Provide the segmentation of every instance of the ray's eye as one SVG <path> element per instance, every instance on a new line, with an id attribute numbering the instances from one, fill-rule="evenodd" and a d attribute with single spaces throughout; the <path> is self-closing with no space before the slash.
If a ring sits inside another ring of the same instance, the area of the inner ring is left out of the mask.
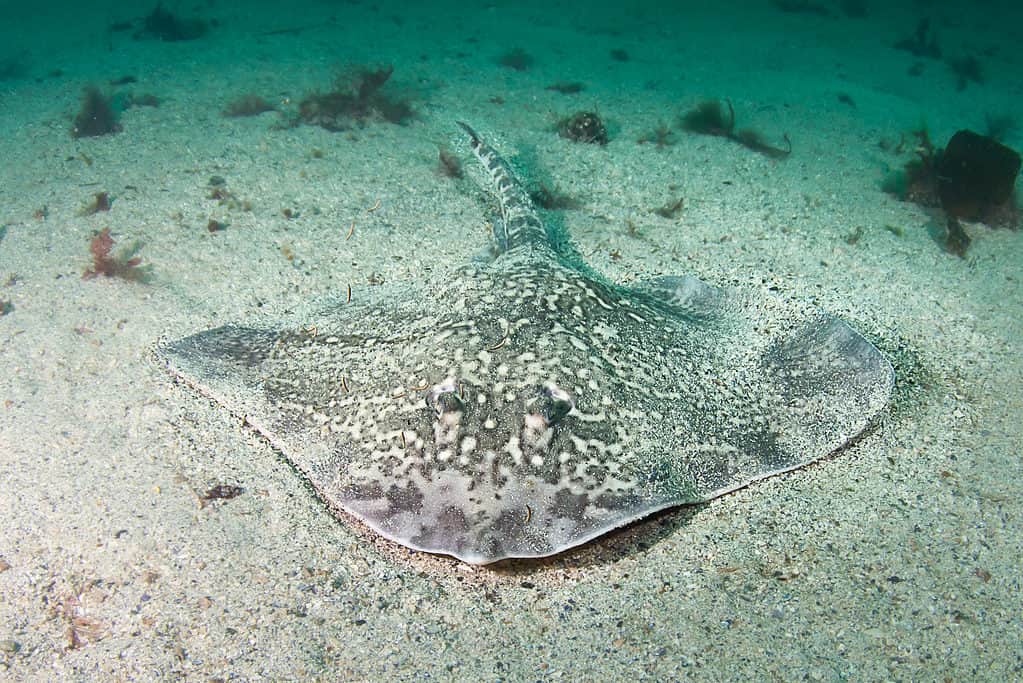
<path id="1" fill-rule="evenodd" d="M 449 380 L 432 388 L 427 398 L 427 403 L 434 411 L 438 417 L 448 414 L 464 412 L 465 406 L 458 387 L 453 380 Z"/>
<path id="2" fill-rule="evenodd" d="M 534 411 L 545 419 L 548 425 L 556 424 L 570 412 L 574 406 L 571 396 L 567 392 L 553 384 L 548 384 L 540 389 L 539 395 L 534 405 Z"/>
<path id="3" fill-rule="evenodd" d="M 461 399 L 453 392 L 444 392 L 438 394 L 433 404 L 434 409 L 439 416 L 444 414 L 464 411 L 464 405 Z"/>

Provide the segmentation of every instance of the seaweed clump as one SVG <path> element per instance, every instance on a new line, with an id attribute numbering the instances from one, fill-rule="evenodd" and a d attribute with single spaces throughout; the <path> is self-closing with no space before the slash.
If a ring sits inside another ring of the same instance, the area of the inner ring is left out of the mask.
<path id="1" fill-rule="evenodd" d="M 729 115 L 726 119 L 720 100 L 706 100 L 699 103 L 683 115 L 681 121 L 681 127 L 686 131 L 707 135 L 726 137 L 731 136 L 735 120 L 734 109 L 728 100 Z"/>
<path id="2" fill-rule="evenodd" d="M 454 179 L 460 179 L 464 177 L 464 173 L 461 162 L 458 157 L 447 148 L 440 146 L 438 149 L 438 160 L 437 173 L 443 176 Z"/>
<path id="3" fill-rule="evenodd" d="M 137 243 L 124 248 L 116 255 L 112 254 L 114 240 L 110 233 L 109 228 L 105 228 L 93 238 L 90 244 L 90 252 L 93 258 L 93 267 L 83 272 L 83 279 L 92 279 L 99 275 L 107 277 L 118 277 L 130 281 L 143 282 L 147 281 L 150 274 L 150 267 L 141 265 L 142 259 L 138 254 L 140 247 Z"/>
<path id="4" fill-rule="evenodd" d="M 108 192 L 103 191 L 95 194 L 94 199 L 87 204 L 79 211 L 79 215 L 93 215 L 100 212 L 108 212 L 111 208 L 112 202 Z"/>
<path id="5" fill-rule="evenodd" d="M 887 177 L 882 184 L 882 189 L 903 201 L 907 201 L 929 208 L 935 208 L 941 205 L 937 193 L 937 175 L 936 166 L 941 150 L 935 148 L 931 140 L 926 125 L 911 134 L 917 141 L 913 149 L 915 156 L 904 164 L 903 169 Z M 894 150 L 900 154 L 905 144 L 904 138 Z"/>
<path id="6" fill-rule="evenodd" d="M 217 484 L 209 489 L 204 493 L 199 496 L 200 500 L 204 503 L 216 500 L 230 500 L 244 493 L 245 489 L 241 486 L 230 484 Z"/>
<path id="7" fill-rule="evenodd" d="M 607 145 L 609 138 L 605 124 L 597 113 L 581 111 L 561 120 L 558 124 L 558 132 L 560 136 L 577 142 Z"/>
<path id="8" fill-rule="evenodd" d="M 684 197 L 679 197 L 678 199 L 670 201 L 658 208 L 654 210 L 654 213 L 664 218 L 671 219 L 677 218 L 683 211 L 685 203 Z"/>
<path id="9" fill-rule="evenodd" d="M 28 71 L 27 67 L 20 59 L 12 57 L 0 58 L 0 82 L 19 79 L 23 78 L 27 75 Z"/>
<path id="10" fill-rule="evenodd" d="M 560 81 L 547 86 L 545 89 L 549 91 L 554 91 L 566 95 L 577 94 L 581 92 L 585 89 L 585 84 L 578 82 L 564 82 Z"/>
<path id="11" fill-rule="evenodd" d="M 356 125 L 360 127 L 372 120 L 380 120 L 395 124 L 403 125 L 415 115 L 410 102 L 406 99 L 396 97 L 382 91 L 383 86 L 388 82 L 393 72 L 393 65 L 375 69 L 356 67 L 352 73 L 342 75 L 336 80 L 334 90 L 326 93 L 315 92 L 306 96 L 299 104 L 299 119 L 306 124 L 319 126 L 331 131 L 349 130 Z"/>
<path id="12" fill-rule="evenodd" d="M 499 65 L 518 71 L 527 71 L 534 65 L 534 58 L 521 48 L 515 48 L 499 56 L 496 60 Z"/>
<path id="13" fill-rule="evenodd" d="M 535 204 L 547 210 L 577 210 L 583 207 L 583 202 L 578 199 L 567 194 L 554 187 L 549 186 L 541 182 L 538 187 L 530 192 L 530 197 Z"/>
<path id="14" fill-rule="evenodd" d="M 252 203 L 248 200 L 239 199 L 232 191 L 228 189 L 226 179 L 220 176 L 213 175 L 209 178 L 207 186 L 208 193 L 206 199 L 216 200 L 219 206 L 224 206 L 231 211 L 237 210 L 248 211 L 252 211 Z"/>
<path id="15" fill-rule="evenodd" d="M 75 116 L 71 133 L 74 138 L 95 137 L 115 133 L 121 129 L 117 121 L 117 116 L 113 108 L 112 100 L 109 96 L 105 96 L 96 86 L 86 86 L 79 111 Z"/>
<path id="16" fill-rule="evenodd" d="M 260 96 L 252 94 L 245 94 L 231 101 L 222 112 L 222 116 L 231 118 L 248 117 L 255 116 L 269 111 L 273 111 L 277 108 L 264 98 Z"/>
<path id="17" fill-rule="evenodd" d="M 917 57 L 936 59 L 940 59 L 942 52 L 934 35 L 931 31 L 929 18 L 920 18 L 913 35 L 895 43 L 894 47 L 912 54 Z"/>
<path id="18" fill-rule="evenodd" d="M 786 144 L 785 149 L 768 144 L 760 133 L 753 129 L 745 129 L 735 130 L 735 112 L 730 100 L 725 100 L 728 110 L 727 117 L 719 100 L 706 100 L 698 104 L 683 115 L 680 122 L 681 127 L 688 132 L 725 138 L 738 143 L 756 152 L 775 159 L 785 158 L 791 154 L 791 142 L 787 134 L 782 136 Z"/>
<path id="19" fill-rule="evenodd" d="M 654 144 L 657 149 L 663 149 L 674 144 L 674 135 L 668 125 L 663 122 L 658 122 L 657 127 L 651 131 L 640 136 L 637 140 L 638 144 L 645 144 L 650 143 Z"/>
<path id="20" fill-rule="evenodd" d="M 193 18 L 183 19 L 164 9 L 160 1 L 149 15 L 145 17 L 141 30 L 136 34 L 135 38 L 146 38 L 172 42 L 176 42 L 192 40 L 202 37 L 208 30 L 208 25 L 202 20 Z"/>

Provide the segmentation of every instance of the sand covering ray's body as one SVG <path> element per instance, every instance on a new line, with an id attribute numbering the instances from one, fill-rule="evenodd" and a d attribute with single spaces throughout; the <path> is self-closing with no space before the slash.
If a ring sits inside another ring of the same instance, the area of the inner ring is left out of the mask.
<path id="1" fill-rule="evenodd" d="M 157 352 L 172 372 L 251 423 L 306 475 L 328 504 L 351 513 L 388 538 L 413 548 L 450 554 L 472 564 L 557 553 L 659 509 L 709 499 L 763 477 L 804 465 L 841 447 L 863 431 L 889 400 L 894 380 L 892 368 L 878 350 L 845 323 L 813 306 L 713 287 L 691 277 L 665 277 L 627 287 L 609 283 L 559 257 L 526 194 L 498 155 L 463 123 L 501 203 L 493 262 L 463 268 L 427 292 L 409 282 L 360 290 L 351 302 L 340 300 L 291 325 L 223 326 L 162 346 Z"/>

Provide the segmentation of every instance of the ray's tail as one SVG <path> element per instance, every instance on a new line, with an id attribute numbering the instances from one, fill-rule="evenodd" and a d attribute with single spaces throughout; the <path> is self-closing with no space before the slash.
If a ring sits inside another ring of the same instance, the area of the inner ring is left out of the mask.
<path id="1" fill-rule="evenodd" d="M 506 161 L 491 147 L 466 123 L 456 122 L 469 136 L 472 150 L 491 180 L 493 191 L 498 199 L 501 218 L 498 225 L 494 225 L 494 238 L 497 255 L 525 247 L 530 248 L 541 247 L 552 248 L 548 234 L 534 207 L 532 202 L 522 185 L 515 177 Z"/>

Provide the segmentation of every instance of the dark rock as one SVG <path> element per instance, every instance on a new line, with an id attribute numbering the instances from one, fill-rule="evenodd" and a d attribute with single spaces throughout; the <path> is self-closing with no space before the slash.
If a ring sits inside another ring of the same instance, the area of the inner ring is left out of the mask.
<path id="1" fill-rule="evenodd" d="M 968 130 L 959 130 L 951 139 L 941 155 L 937 168 L 938 193 L 942 208 L 951 216 L 971 221 L 987 221 L 988 217 L 1013 199 L 1013 190 L 1021 165 L 1021 159 L 1018 153 L 994 139 Z"/>

